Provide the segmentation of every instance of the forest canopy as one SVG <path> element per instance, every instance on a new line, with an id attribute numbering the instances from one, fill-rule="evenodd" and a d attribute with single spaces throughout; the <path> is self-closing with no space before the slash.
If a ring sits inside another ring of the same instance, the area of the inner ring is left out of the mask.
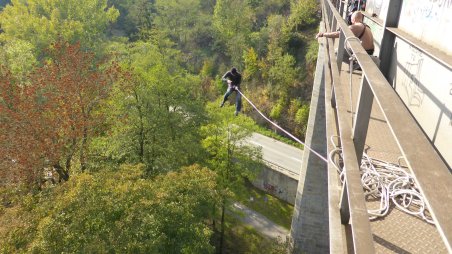
<path id="1" fill-rule="evenodd" d="M 313 0 L 0 0 L 0 252 L 34 252 L 39 253 L 88 252 L 163 253 L 212 253 L 222 245 L 225 209 L 234 195 L 233 191 L 255 176 L 259 168 L 260 152 L 254 148 L 243 145 L 242 141 L 258 129 L 271 129 L 247 103 L 243 103 L 243 111 L 234 117 L 234 98 L 229 99 L 225 108 L 218 108 L 228 85 L 221 81 L 221 76 L 235 66 L 243 76 L 241 91 L 267 115 L 303 140 L 305 135 L 317 48 L 314 35 L 318 25 L 318 2 Z"/>

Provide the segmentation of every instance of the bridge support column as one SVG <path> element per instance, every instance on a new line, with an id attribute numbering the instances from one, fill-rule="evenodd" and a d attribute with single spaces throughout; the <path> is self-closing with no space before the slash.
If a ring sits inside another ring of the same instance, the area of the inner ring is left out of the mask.
<path id="1" fill-rule="evenodd" d="M 328 186 L 327 163 L 305 148 L 303 154 L 300 176 L 297 191 L 290 235 L 290 240 L 293 253 L 329 253 L 328 196 Z M 325 114 L 323 65 L 324 61 L 324 48 L 319 46 L 319 51 L 313 87 L 308 125 L 306 136 L 306 144 L 318 152 L 326 157 L 327 149 Z"/>

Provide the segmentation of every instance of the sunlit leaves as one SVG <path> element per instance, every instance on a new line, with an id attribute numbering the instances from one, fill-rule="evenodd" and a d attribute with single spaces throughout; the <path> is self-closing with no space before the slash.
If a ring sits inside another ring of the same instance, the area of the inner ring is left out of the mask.
<path id="1" fill-rule="evenodd" d="M 116 85 L 109 99 L 107 111 L 112 127 L 109 135 L 101 138 L 109 142 L 99 142 L 106 145 L 105 149 L 112 152 L 111 156 L 129 162 L 140 162 L 146 164 L 149 175 L 175 168 L 195 162 L 202 154 L 199 139 L 198 128 L 205 118 L 203 111 L 201 96 L 202 91 L 198 88 L 200 81 L 198 77 L 190 74 L 181 68 L 176 51 L 149 43 L 138 42 L 132 44 L 126 49 L 121 49 L 118 57 L 122 66 L 129 68 L 133 78 L 127 83 L 120 83 Z"/>
<path id="2" fill-rule="evenodd" d="M 231 58 L 234 65 L 239 67 L 242 66 L 241 56 L 243 52 L 247 47 L 249 34 L 252 29 L 254 17 L 251 9 L 247 2 L 243 0 L 220 0 L 216 2 L 213 18 L 213 25 L 215 29 L 217 38 L 226 46 L 226 52 Z"/>
<path id="3" fill-rule="evenodd" d="M 253 162 L 258 162 L 260 158 L 260 154 L 258 149 L 251 147 L 246 144 L 246 138 L 250 137 L 255 126 L 253 121 L 249 118 L 242 115 L 234 116 L 232 106 L 221 108 L 214 104 L 208 104 L 208 111 L 210 119 L 210 123 L 202 127 L 201 131 L 204 138 L 202 142 L 203 147 L 209 152 L 210 156 L 209 160 L 210 168 L 216 171 L 222 188 L 226 189 L 237 185 L 243 181 L 244 177 L 252 178 L 256 172 L 256 166 Z"/>
<path id="4" fill-rule="evenodd" d="M 300 27 L 304 27 L 315 24 L 317 20 L 316 16 L 319 9 L 318 1 L 312 0 L 291 0 L 291 11 L 290 15 L 288 19 L 288 27 L 296 30 Z"/>
<path id="5" fill-rule="evenodd" d="M 61 187 L 60 196 L 56 198 L 54 203 L 55 207 L 47 217 L 41 220 L 36 240 L 32 244 L 34 251 L 58 253 L 65 252 L 73 253 L 79 252 L 152 253 L 212 253 L 214 249 L 209 243 L 212 231 L 206 221 L 212 219 L 212 205 L 216 199 L 215 188 L 215 174 L 208 170 L 197 166 L 188 167 L 153 180 L 140 179 L 137 167 L 127 166 L 115 173 L 102 172 L 94 175 L 83 174 L 73 178 L 67 185 Z"/>
<path id="6" fill-rule="evenodd" d="M 297 123 L 297 128 L 295 128 L 295 129 L 297 133 L 296 134 L 304 138 L 304 136 L 306 133 L 307 126 L 309 115 L 309 106 L 308 104 L 304 104 L 296 111 L 295 120 L 296 125 Z"/>
<path id="7" fill-rule="evenodd" d="M 34 51 L 35 49 L 32 43 L 23 40 L 17 39 L 19 40 L 13 40 L 7 41 L 0 51 L 0 58 L 4 65 L 8 67 L 12 74 L 22 82 L 26 81 L 27 76 L 33 69 L 37 65 L 37 61 L 35 58 Z"/>
<path id="8" fill-rule="evenodd" d="M 16 39 L 25 40 L 32 44 L 38 51 L 38 55 L 51 44 L 61 39 L 74 43 L 80 41 L 83 47 L 94 47 L 102 40 L 108 25 L 116 20 L 120 13 L 113 7 L 107 7 L 107 0 L 28 0 L 24 1 L 18 0 L 13 0 L 10 5 L 7 5 L 0 14 L 0 21 L 4 33 L 0 33 L 0 41 L 4 42 L 9 40 Z"/>
<path id="9" fill-rule="evenodd" d="M 254 49 L 255 48 L 251 48 L 244 52 L 244 56 L 243 57 L 245 65 L 245 69 L 244 78 L 252 77 L 255 73 L 259 71 L 259 67 L 258 56 Z"/>

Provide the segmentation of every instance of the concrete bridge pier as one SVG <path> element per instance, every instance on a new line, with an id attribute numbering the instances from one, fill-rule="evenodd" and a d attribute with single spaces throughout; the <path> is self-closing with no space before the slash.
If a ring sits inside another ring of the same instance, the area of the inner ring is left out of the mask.
<path id="1" fill-rule="evenodd" d="M 304 149 L 302 163 L 296 196 L 291 228 L 290 235 L 290 240 L 292 253 L 329 253 L 328 196 L 328 184 L 327 163 L 318 157 L 305 147 Z M 325 119 L 324 84 L 324 74 L 323 68 L 324 58 L 324 47 L 319 47 L 318 57 L 313 87 L 310 109 L 310 115 L 306 135 L 306 145 L 310 147 L 327 158 L 326 124 Z"/>

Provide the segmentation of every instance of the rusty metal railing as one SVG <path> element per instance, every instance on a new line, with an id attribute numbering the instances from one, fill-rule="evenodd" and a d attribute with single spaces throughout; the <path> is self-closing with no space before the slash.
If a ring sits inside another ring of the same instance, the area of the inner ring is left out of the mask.
<path id="1" fill-rule="evenodd" d="M 329 32 L 340 28 L 341 32 L 337 43 L 338 51 L 336 57 L 333 39 L 322 39 L 321 43 L 325 45 L 325 101 L 329 106 L 326 111 L 327 117 L 327 135 L 339 135 L 342 149 L 345 175 L 345 181 L 339 197 L 334 187 L 338 179 L 330 176 L 330 206 L 334 206 L 335 202 L 339 201 L 339 209 L 330 208 L 330 253 L 344 252 L 341 239 L 331 239 L 331 237 L 342 237 L 335 227 L 341 227 L 340 223 L 351 231 L 351 238 L 344 242 L 351 242 L 354 253 L 375 253 L 374 242 L 360 177 L 359 168 L 367 135 L 373 101 L 379 106 L 386 121 L 410 170 L 413 175 L 426 202 L 441 237 L 448 251 L 452 253 L 452 197 L 452 177 L 447 165 L 443 162 L 430 142 L 380 70 L 361 45 L 358 40 L 349 40 L 348 45 L 362 69 L 362 79 L 354 122 L 350 123 L 349 115 L 346 109 L 346 95 L 339 89 L 334 88 L 340 84 L 340 72 L 345 38 L 354 36 L 339 12 L 344 11 L 344 0 L 337 7 L 330 0 L 322 0 L 323 29 Z M 333 147 L 328 146 L 329 152 Z M 336 219 L 340 213 L 340 220 Z"/>

